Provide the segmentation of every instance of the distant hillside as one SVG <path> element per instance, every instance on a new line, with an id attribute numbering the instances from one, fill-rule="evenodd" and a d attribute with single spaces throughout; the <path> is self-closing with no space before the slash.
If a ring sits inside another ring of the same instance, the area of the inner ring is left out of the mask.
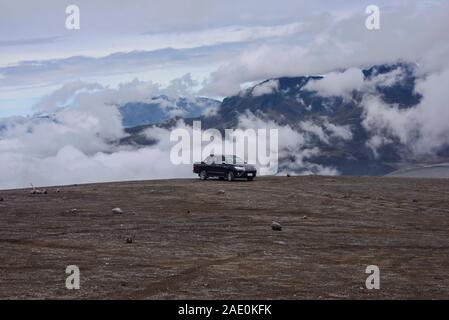
<path id="1" fill-rule="evenodd" d="M 449 163 L 441 163 L 443 164 L 425 165 L 415 167 L 405 168 L 395 171 L 387 175 L 391 177 L 398 177 L 421 178 L 449 178 Z"/>
<path id="2" fill-rule="evenodd" d="M 123 119 L 123 125 L 128 128 L 144 125 L 161 123 L 174 117 L 197 117 L 202 115 L 206 111 L 212 112 L 219 107 L 221 101 L 200 97 L 192 99 L 184 98 L 172 98 L 162 95 L 163 96 L 152 97 L 150 102 L 131 102 L 119 107 L 119 110 Z"/>
<path id="3" fill-rule="evenodd" d="M 408 146 L 402 144 L 394 137 L 389 137 L 391 143 L 380 146 L 374 153 L 368 144 L 371 134 L 364 126 L 364 109 L 361 104 L 364 95 L 368 93 L 391 105 L 396 105 L 400 110 L 416 106 L 421 101 L 421 97 L 415 90 L 416 78 L 414 64 L 396 63 L 396 64 L 376 66 L 363 70 L 363 81 L 366 85 L 360 89 L 349 92 L 348 96 L 320 94 L 317 90 L 310 89 L 308 83 L 324 81 L 322 76 L 283 77 L 264 81 L 234 96 L 225 98 L 215 113 L 208 116 L 192 113 L 187 117 L 179 116 L 163 122 L 161 126 L 170 127 L 176 123 L 176 119 L 183 118 L 189 124 L 195 119 L 202 120 L 202 128 L 215 128 L 222 130 L 239 126 L 242 116 L 249 113 L 264 121 L 271 121 L 280 126 L 288 126 L 307 138 L 305 148 L 317 148 L 320 152 L 307 155 L 307 165 L 301 166 L 303 159 L 298 157 L 298 151 L 282 154 L 280 161 L 280 171 L 298 173 L 320 173 L 320 168 L 335 168 L 341 175 L 368 175 L 381 176 L 396 170 L 404 164 L 420 163 L 410 152 Z M 150 144 L 149 140 L 141 134 L 146 126 L 129 130 L 130 136 L 123 142 Z M 447 148 L 443 148 L 431 161 L 444 161 L 449 153 Z"/>

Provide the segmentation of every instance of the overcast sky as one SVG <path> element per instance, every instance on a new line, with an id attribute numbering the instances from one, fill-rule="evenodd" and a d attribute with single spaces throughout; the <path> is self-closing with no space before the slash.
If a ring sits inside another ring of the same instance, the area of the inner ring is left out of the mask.
<path id="1" fill-rule="evenodd" d="M 0 2 L 0 116 L 31 114 L 33 105 L 44 96 L 70 82 L 80 80 L 113 87 L 136 79 L 166 84 L 171 80 L 189 73 L 202 84 L 199 93 L 207 96 L 220 97 L 236 93 L 246 83 L 284 75 L 319 74 L 354 66 L 363 66 L 402 59 L 420 63 L 426 71 L 445 67 L 444 61 L 448 61 L 448 1 L 401 0 L 397 1 L 376 0 L 372 1 L 348 0 L 311 1 L 291 0 L 166 0 L 162 1 L 74 0 L 4 1 Z M 373 31 L 365 29 L 365 7 L 373 3 L 381 8 L 381 30 Z M 66 6 L 76 4 L 80 9 L 80 30 L 66 30 Z"/>

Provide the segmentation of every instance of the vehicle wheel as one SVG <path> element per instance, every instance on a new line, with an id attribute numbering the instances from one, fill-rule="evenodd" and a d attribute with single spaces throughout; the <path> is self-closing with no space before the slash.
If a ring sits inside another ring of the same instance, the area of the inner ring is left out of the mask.
<path id="1" fill-rule="evenodd" d="M 254 177 L 247 177 L 248 182 L 249 181 L 253 181 Z"/>
<path id="2" fill-rule="evenodd" d="M 234 176 L 233 172 L 228 172 L 226 176 L 227 181 L 232 181 L 234 180 Z"/>
<path id="3" fill-rule="evenodd" d="M 204 170 L 200 172 L 199 176 L 201 180 L 207 180 L 208 176 L 206 170 L 205 172 Z"/>

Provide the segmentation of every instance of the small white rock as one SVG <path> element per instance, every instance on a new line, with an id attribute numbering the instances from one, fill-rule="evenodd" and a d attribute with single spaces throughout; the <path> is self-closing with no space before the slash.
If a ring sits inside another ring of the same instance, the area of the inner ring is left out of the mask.
<path id="1" fill-rule="evenodd" d="M 112 213 L 115 214 L 121 214 L 123 213 L 122 209 L 117 207 L 117 208 L 112 209 Z"/>

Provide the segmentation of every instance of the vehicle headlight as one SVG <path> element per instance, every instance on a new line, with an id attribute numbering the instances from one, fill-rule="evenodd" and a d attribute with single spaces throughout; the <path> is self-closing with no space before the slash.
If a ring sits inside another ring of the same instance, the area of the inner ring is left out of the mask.
<path id="1" fill-rule="evenodd" d="M 244 171 L 245 169 L 245 168 L 240 166 L 236 166 L 235 169 L 240 171 Z"/>

